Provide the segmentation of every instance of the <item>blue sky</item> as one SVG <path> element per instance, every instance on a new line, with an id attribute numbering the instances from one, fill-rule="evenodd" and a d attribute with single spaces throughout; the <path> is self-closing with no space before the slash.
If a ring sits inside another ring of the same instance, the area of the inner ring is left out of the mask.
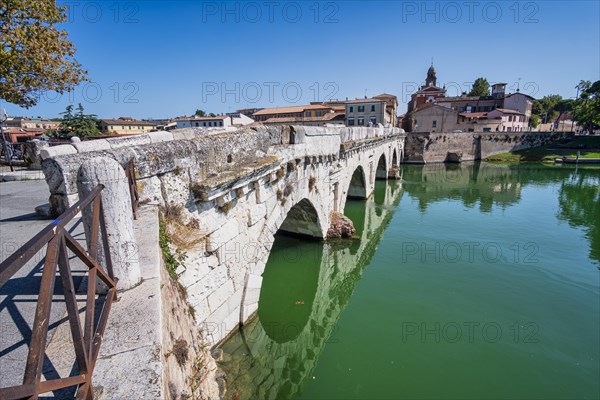
<path id="1" fill-rule="evenodd" d="M 231 112 L 239 108 L 286 106 L 331 98 L 341 99 L 375 95 L 385 91 L 397 95 L 401 104 L 400 113 L 405 112 L 405 103 L 416 86 L 423 82 L 432 58 L 437 71 L 438 85 L 446 85 L 450 96 L 469 89 L 469 83 L 481 75 L 491 82 L 505 81 L 513 92 L 519 84 L 522 91 L 537 97 L 552 93 L 574 98 L 576 84 L 582 79 L 594 81 L 600 79 L 600 2 L 522 1 L 446 1 L 434 2 L 408 1 L 241 1 L 237 2 L 153 1 L 90 1 L 75 0 L 59 2 L 70 6 L 70 20 L 64 27 L 77 48 L 77 59 L 88 71 L 92 81 L 81 85 L 70 95 L 44 94 L 37 105 L 27 110 L 4 102 L 0 104 L 11 115 L 55 117 L 70 103 L 82 103 L 87 111 L 105 118 L 128 115 L 137 118 L 162 118 L 193 114 L 197 107 L 213 113 Z"/>

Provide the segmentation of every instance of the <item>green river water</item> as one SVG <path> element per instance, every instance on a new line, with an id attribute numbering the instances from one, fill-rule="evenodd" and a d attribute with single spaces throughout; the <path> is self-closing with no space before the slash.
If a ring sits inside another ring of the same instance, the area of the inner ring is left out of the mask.
<path id="1" fill-rule="evenodd" d="M 227 374 L 227 399 L 461 399 L 600 398 L 600 169 L 533 165 L 505 166 L 477 163 L 456 165 L 401 166 L 401 181 L 378 182 L 373 196 L 367 201 L 349 200 L 344 211 L 357 227 L 357 238 L 327 243 L 278 235 L 264 273 L 257 317 L 223 345 L 224 358 L 220 365 Z"/>

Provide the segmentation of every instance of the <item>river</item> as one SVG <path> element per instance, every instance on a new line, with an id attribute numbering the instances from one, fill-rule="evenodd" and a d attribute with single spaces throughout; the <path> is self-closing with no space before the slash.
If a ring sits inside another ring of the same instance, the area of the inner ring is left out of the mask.
<path id="1" fill-rule="evenodd" d="M 511 166 L 475 163 L 459 164 L 403 165 L 400 181 L 378 181 L 374 195 L 366 201 L 348 200 L 344 213 L 352 219 L 358 231 L 354 240 L 322 242 L 278 235 L 264 273 L 257 317 L 222 345 L 224 356 L 220 366 L 227 374 L 227 399 L 443 399 L 596 398 L 600 397 L 600 169 L 546 166 L 538 164 Z"/>

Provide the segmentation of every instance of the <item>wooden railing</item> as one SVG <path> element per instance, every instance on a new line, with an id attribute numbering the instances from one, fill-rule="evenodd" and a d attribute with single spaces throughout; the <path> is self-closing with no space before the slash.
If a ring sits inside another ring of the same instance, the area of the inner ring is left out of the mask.
<path id="1" fill-rule="evenodd" d="M 125 168 L 125 173 L 127 177 L 130 193 L 132 206 L 133 218 L 137 220 L 136 213 L 139 201 L 139 196 L 137 188 L 137 182 L 135 172 L 135 168 L 134 159 L 132 158 L 128 163 Z"/>
<path id="2" fill-rule="evenodd" d="M 116 300 L 116 284 L 117 280 L 114 276 L 107 238 L 107 233 L 100 194 L 105 186 L 99 184 L 94 190 L 64 213 L 13 254 L 0 264 L 0 288 L 6 284 L 37 252 L 47 245 L 43 270 L 23 380 L 23 385 L 4 388 L 0 388 L 0 399 L 37 399 L 40 394 L 65 388 L 77 386 L 76 399 L 92 399 L 92 375 L 99 351 L 112 303 Z M 57 269 L 60 275 L 74 349 L 78 375 L 62 378 L 42 381 L 42 369 L 47 343 L 46 344 Z M 88 267 L 87 293 L 83 328 L 81 324 L 72 273 L 67 248 Z M 92 219 L 89 251 L 85 250 L 77 240 L 71 236 L 66 227 L 69 222 L 90 204 L 92 208 Z M 95 320 L 97 278 L 106 285 L 107 290 L 99 317 Z M 106 271 L 98 260 L 98 238 L 102 237 L 103 249 Z"/>

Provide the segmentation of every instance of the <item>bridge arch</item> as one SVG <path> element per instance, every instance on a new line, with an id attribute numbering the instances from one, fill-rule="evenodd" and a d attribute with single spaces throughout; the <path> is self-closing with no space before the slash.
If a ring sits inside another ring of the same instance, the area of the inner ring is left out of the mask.
<path id="1" fill-rule="evenodd" d="M 392 162 L 392 167 L 397 167 L 399 163 L 398 161 L 398 157 L 397 150 L 396 148 L 393 149 Z"/>
<path id="2" fill-rule="evenodd" d="M 387 161 L 386 160 L 385 153 L 382 153 L 380 157 L 379 158 L 376 170 L 376 179 L 387 179 L 388 175 Z"/>
<path id="3" fill-rule="evenodd" d="M 348 188 L 347 197 L 350 198 L 366 199 L 368 197 L 367 186 L 367 182 L 364 169 L 361 165 L 357 166 L 352 175 L 350 181 Z"/>
<path id="4" fill-rule="evenodd" d="M 305 197 L 299 196 L 297 201 L 293 192 L 284 204 L 276 204 L 273 210 L 266 215 L 267 222 L 258 237 L 256 242 L 261 244 L 250 263 L 243 291 L 240 316 L 240 323 L 248 319 L 258 308 L 258 303 L 262 287 L 263 275 L 278 233 L 289 234 L 317 239 L 323 239 L 327 230 L 329 221 L 323 204 L 315 199 L 311 201 L 312 193 Z M 286 331 L 284 336 L 290 336 L 290 331 Z"/>

